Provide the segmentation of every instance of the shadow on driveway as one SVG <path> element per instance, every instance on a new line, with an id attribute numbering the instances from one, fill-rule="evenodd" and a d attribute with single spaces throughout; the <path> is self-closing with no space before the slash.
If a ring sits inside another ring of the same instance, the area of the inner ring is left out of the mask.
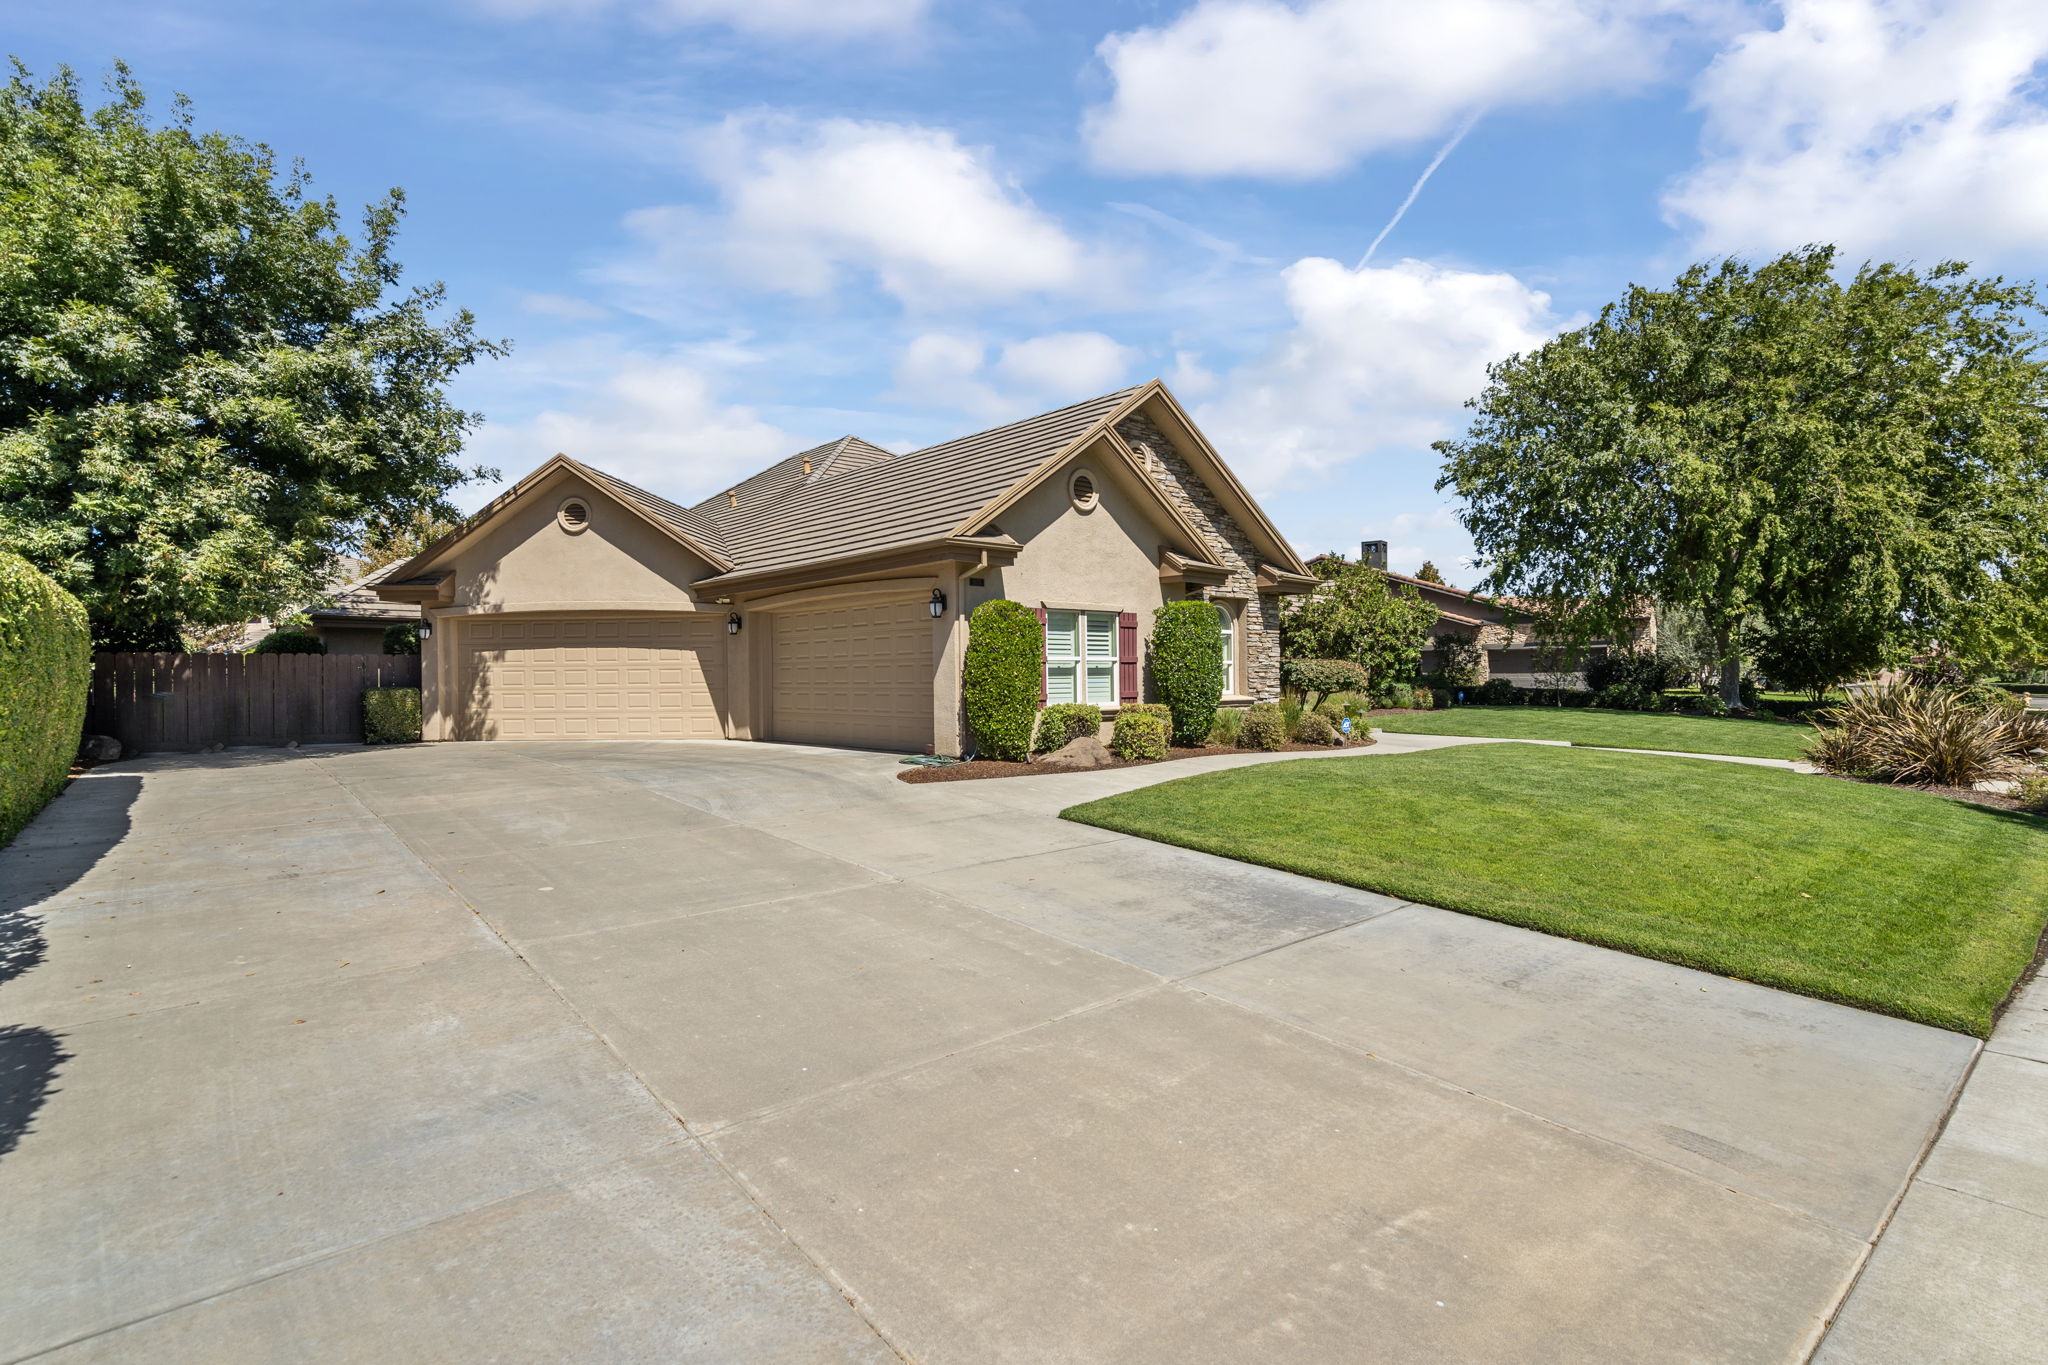
<path id="1" fill-rule="evenodd" d="M 131 824 L 129 812 L 143 784 L 139 774 L 109 774 L 70 784 L 12 843 L 0 851 L 0 987 L 43 964 L 48 952 L 39 908 L 70 888 L 126 836 Z M 63 1035 L 41 1027 L 0 1022 L 0 1159 L 14 1150 L 56 1088 L 54 1083 L 62 1065 L 73 1056 L 62 1045 Z"/>

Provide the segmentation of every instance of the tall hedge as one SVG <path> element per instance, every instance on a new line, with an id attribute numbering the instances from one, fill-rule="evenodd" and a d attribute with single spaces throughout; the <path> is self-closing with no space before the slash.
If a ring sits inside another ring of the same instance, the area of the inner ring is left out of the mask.
<path id="1" fill-rule="evenodd" d="M 0 550 L 0 844 L 5 844 L 61 789 L 80 742 L 91 669 L 90 635 L 85 611 L 77 599 L 15 554 Z"/>
<path id="2" fill-rule="evenodd" d="M 1028 758 L 1043 679 L 1044 638 L 1036 612 L 1010 599 L 995 599 L 979 605 L 969 618 L 969 636 L 963 670 L 963 702 L 968 724 L 983 758 L 1021 762 Z"/>
<path id="3" fill-rule="evenodd" d="M 1223 691 L 1223 642 L 1219 612 L 1214 604 L 1197 600 L 1170 602 L 1156 609 L 1150 645 L 1154 687 L 1158 697 L 1171 711 L 1173 741 L 1180 746 L 1202 745 L 1211 729 Z"/>

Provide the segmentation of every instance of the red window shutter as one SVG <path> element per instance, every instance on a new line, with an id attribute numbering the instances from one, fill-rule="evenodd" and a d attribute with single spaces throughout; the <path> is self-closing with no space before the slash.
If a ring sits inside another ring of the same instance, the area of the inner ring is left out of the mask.
<path id="1" fill-rule="evenodd" d="M 1124 612 L 1119 615 L 1119 691 L 1121 704 L 1135 703 L 1139 701 L 1139 666 L 1137 643 L 1137 615 L 1133 612 Z"/>
<path id="2" fill-rule="evenodd" d="M 1048 610 L 1042 606 L 1036 612 L 1041 629 L 1040 643 L 1041 647 L 1041 673 L 1040 704 L 1045 705 L 1049 693 L 1046 631 L 1048 622 Z"/>

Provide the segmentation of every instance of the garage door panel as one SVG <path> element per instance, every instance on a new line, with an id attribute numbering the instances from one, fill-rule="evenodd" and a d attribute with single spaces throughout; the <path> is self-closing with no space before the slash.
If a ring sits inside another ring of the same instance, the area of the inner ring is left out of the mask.
<path id="1" fill-rule="evenodd" d="M 926 605 L 920 598 L 885 604 L 777 614 L 774 618 L 773 737 L 789 741 L 921 751 L 932 737 L 932 626 Z"/>
<path id="2" fill-rule="evenodd" d="M 708 739 L 724 737 L 717 701 L 723 690 L 725 638 L 721 621 L 706 615 L 638 620 L 469 621 L 462 628 L 467 657 L 464 738 L 591 740 L 635 738 Z"/>

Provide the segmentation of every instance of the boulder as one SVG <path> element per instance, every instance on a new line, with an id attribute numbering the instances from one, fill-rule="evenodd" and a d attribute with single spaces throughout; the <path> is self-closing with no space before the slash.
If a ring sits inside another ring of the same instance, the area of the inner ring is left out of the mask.
<path id="1" fill-rule="evenodd" d="M 1081 770 L 1105 767 L 1114 762 L 1114 756 L 1097 736 L 1082 736 L 1071 741 L 1061 748 L 1040 758 L 1037 762 L 1050 768 L 1066 770 Z"/>
<path id="2" fill-rule="evenodd" d="M 116 762 L 122 756 L 123 746 L 117 738 L 104 735 L 85 735 L 80 743 L 79 756 L 81 760 L 92 763 Z"/>

